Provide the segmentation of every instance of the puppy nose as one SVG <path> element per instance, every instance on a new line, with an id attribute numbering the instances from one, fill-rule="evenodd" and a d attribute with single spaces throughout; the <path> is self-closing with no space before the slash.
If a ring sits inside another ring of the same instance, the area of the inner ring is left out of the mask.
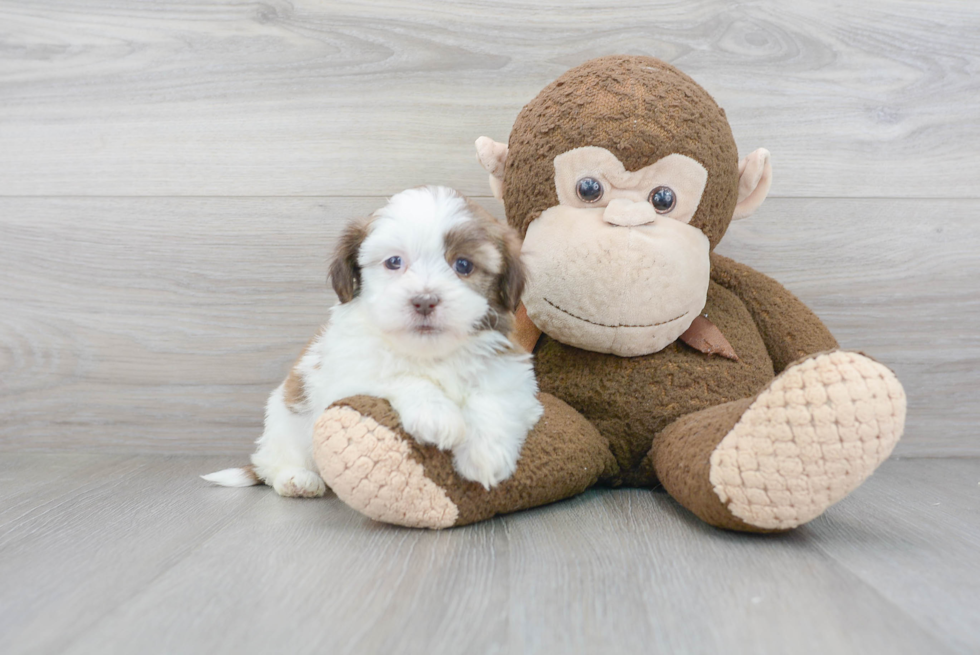
<path id="1" fill-rule="evenodd" d="M 439 297 L 433 294 L 423 294 L 413 297 L 411 300 L 412 305 L 417 313 L 423 316 L 428 316 L 440 302 Z"/>
<path id="2" fill-rule="evenodd" d="M 654 222 L 659 216 L 649 202 L 634 202 L 624 199 L 613 199 L 606 207 L 602 217 L 604 221 L 612 225 L 628 227 L 643 225 Z"/>

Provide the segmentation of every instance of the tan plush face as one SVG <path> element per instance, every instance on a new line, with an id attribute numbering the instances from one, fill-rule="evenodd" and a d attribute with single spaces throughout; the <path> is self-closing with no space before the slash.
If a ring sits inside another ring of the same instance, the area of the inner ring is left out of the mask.
<path id="1" fill-rule="evenodd" d="M 705 304 L 710 272 L 709 241 L 702 231 L 688 224 L 696 211 L 708 176 L 700 162 L 676 153 L 629 173 L 612 153 L 599 147 L 582 147 L 555 157 L 555 186 L 560 204 L 546 210 L 528 226 L 522 253 L 530 277 L 523 299 L 529 318 L 553 338 L 576 347 L 623 356 L 633 356 L 657 352 L 678 338 L 689 326 Z"/>
<path id="2" fill-rule="evenodd" d="M 559 341 L 584 349 L 626 356 L 647 354 L 665 347 L 685 331 L 704 305 L 710 272 L 708 252 L 721 240 L 731 220 L 749 216 L 764 200 L 772 178 L 768 152 L 761 148 L 739 162 L 736 145 L 723 110 L 693 79 L 663 61 L 643 56 L 608 56 L 589 61 L 564 73 L 521 110 L 506 145 L 485 137 L 476 140 L 477 157 L 490 176 L 491 191 L 504 203 L 509 223 L 526 236 L 523 253 L 530 273 L 524 299 L 527 315 L 536 327 Z"/>

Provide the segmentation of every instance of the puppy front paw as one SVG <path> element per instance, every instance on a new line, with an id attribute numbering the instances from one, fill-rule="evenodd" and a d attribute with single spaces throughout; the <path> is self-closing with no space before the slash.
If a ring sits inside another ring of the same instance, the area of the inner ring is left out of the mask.
<path id="1" fill-rule="evenodd" d="M 443 450 L 448 450 L 460 444 L 466 436 L 466 425 L 461 409 L 447 398 L 433 398 L 423 400 L 413 405 L 398 409 L 404 429 L 420 443 L 433 445 Z"/>
<path id="2" fill-rule="evenodd" d="M 478 437 L 468 439 L 453 449 L 455 469 L 463 478 L 480 483 L 488 490 L 507 479 L 516 471 L 521 444 L 508 443 L 508 440 Z"/>
<path id="3" fill-rule="evenodd" d="M 322 479 L 317 473 L 304 468 L 294 467 L 288 467 L 277 472 L 271 482 L 274 489 L 281 497 L 302 497 L 309 498 L 323 496 L 326 490 L 326 485 Z"/>

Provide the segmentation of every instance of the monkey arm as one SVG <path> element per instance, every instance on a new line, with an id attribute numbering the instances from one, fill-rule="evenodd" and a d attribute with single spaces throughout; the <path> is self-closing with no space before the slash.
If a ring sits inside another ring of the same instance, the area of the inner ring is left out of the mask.
<path id="1" fill-rule="evenodd" d="M 752 316 L 760 332 L 777 374 L 796 360 L 807 355 L 838 348 L 838 343 L 825 325 L 806 305 L 776 281 L 753 269 L 716 253 L 711 253 L 711 279 L 736 294 L 742 301 Z"/>

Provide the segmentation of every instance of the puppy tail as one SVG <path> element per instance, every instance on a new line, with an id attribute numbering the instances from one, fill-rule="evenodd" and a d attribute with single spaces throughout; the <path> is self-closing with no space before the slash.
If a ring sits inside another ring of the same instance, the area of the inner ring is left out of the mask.
<path id="1" fill-rule="evenodd" d="M 240 468 L 231 468 L 200 476 L 204 480 L 219 486 L 230 487 L 247 487 L 262 484 L 262 480 L 257 476 L 254 465 L 248 465 Z"/>

